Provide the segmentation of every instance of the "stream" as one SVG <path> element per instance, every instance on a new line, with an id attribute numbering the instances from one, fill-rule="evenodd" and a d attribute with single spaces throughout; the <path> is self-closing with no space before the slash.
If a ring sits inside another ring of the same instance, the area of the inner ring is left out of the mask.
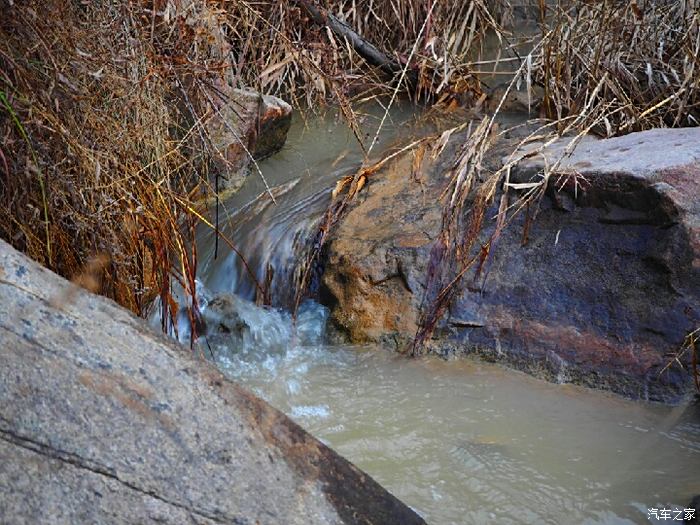
<path id="1" fill-rule="evenodd" d="M 330 192 L 341 175 L 354 173 L 362 159 L 357 143 L 345 125 L 331 114 L 304 121 L 296 116 L 284 150 L 259 165 L 276 198 L 276 206 L 264 194 L 265 186 L 257 173 L 250 176 L 242 191 L 222 203 L 221 228 L 243 254 L 261 283 L 272 267 L 273 309 L 254 306 L 255 285 L 240 260 L 223 242 L 216 248 L 212 230 L 202 227 L 199 233 L 200 271 L 204 308 L 210 296 L 227 291 L 242 298 L 238 311 L 251 330 L 235 347 L 211 341 L 211 355 L 223 372 L 284 412 L 317 437 L 364 470 L 433 524 L 528 523 L 647 523 L 647 508 L 683 508 L 700 490 L 700 408 L 696 401 L 678 408 L 630 401 L 604 393 L 569 385 L 551 384 L 499 366 L 465 359 L 447 361 L 435 358 L 406 359 L 378 347 L 356 347 L 329 342 L 327 309 L 311 301 L 303 304 L 295 327 L 286 309 L 292 301 L 293 268 L 330 198 Z M 385 150 L 399 137 L 410 137 L 416 116 L 410 108 L 397 108 L 385 126 L 375 151 Z M 382 110 L 376 107 L 365 114 L 362 126 L 370 142 Z"/>

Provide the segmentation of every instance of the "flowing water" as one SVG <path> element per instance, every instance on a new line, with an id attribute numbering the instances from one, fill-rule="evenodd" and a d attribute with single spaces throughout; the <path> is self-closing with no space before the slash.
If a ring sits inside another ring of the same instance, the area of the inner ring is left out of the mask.
<path id="1" fill-rule="evenodd" d="M 242 297 L 237 311 L 251 330 L 237 345 L 211 343 L 211 354 L 224 372 L 281 410 L 368 473 L 433 524 L 526 523 L 647 523 L 647 508 L 683 508 L 700 489 L 700 407 L 697 403 L 673 408 L 624 400 L 607 394 L 567 385 L 550 384 L 497 366 L 465 360 L 405 359 L 378 348 L 323 344 L 328 310 L 310 301 L 303 305 L 295 328 L 285 310 L 255 307 L 253 282 L 237 256 L 221 244 L 215 259 L 212 232 L 200 231 L 200 246 L 203 307 L 207 308 L 207 294 L 232 291 Z M 352 136 L 344 126 L 329 117 L 295 121 L 285 150 L 260 164 L 268 183 L 276 188 L 277 206 L 258 196 L 265 188 L 258 176 L 252 175 L 244 190 L 223 204 L 230 216 L 222 220 L 222 228 L 242 252 L 260 281 L 273 268 L 274 304 L 283 305 L 289 301 L 292 275 L 290 270 L 329 200 L 330 190 L 339 176 L 358 168 L 361 157 Z M 411 129 L 412 111 L 394 111 L 381 148 Z M 377 123 L 376 111 L 362 125 L 370 134 Z"/>
<path id="2" fill-rule="evenodd" d="M 273 203 L 265 190 L 263 179 L 253 172 L 241 191 L 222 205 L 229 213 L 219 226 L 244 256 L 259 283 L 265 283 L 269 267 L 274 270 L 271 286 L 274 290 L 273 303 L 277 306 L 290 306 L 294 277 L 292 271 L 323 212 L 329 204 L 331 191 L 342 176 L 354 174 L 362 162 L 361 150 L 352 132 L 333 113 L 322 117 L 311 117 L 305 121 L 296 115 L 289 135 L 290 139 L 283 150 L 260 164 L 265 180 L 272 188 L 277 204 Z M 255 299 L 255 285 L 241 258 L 219 242 L 218 258 L 214 259 L 216 238 L 211 228 L 202 227 L 199 233 L 200 279 L 209 290 L 232 292 L 249 299 Z M 408 134 L 415 123 L 415 109 L 410 106 L 401 106 L 391 112 L 391 116 L 386 120 L 374 151 L 382 151 L 391 145 L 401 129 L 403 137 Z M 372 106 L 358 116 L 365 134 L 363 138 L 367 145 L 371 142 L 383 114 L 380 107 Z"/>

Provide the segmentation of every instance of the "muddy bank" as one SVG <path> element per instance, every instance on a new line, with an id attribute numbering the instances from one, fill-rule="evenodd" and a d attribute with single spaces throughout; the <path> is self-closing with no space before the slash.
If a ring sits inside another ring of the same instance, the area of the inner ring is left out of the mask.
<path id="1" fill-rule="evenodd" d="M 154 332 L 142 322 L 112 302 L 76 289 L 0 241 L 0 353 L 3 365 L 0 369 L 0 523 L 60 522 L 221 523 L 424 523 L 419 517 L 362 472 L 302 430 L 281 413 L 223 377 L 221 373 L 174 342 Z"/>
<path id="2" fill-rule="evenodd" d="M 700 325 L 700 135 L 698 129 L 653 130 L 604 141 L 586 140 L 560 170 L 577 176 L 554 177 L 526 242 L 523 246 L 523 215 L 504 231 L 481 280 L 467 275 L 461 293 L 439 326 L 427 349 L 443 354 L 476 354 L 486 359 L 502 362 L 550 380 L 576 383 L 614 391 L 629 397 L 674 402 L 688 391 L 691 377 L 677 365 L 660 373 L 689 332 Z M 379 341 L 404 350 L 416 332 L 430 250 L 440 226 L 441 206 L 436 197 L 445 188 L 450 156 L 449 152 L 433 165 L 425 166 L 417 179 L 412 177 L 412 160 L 408 155 L 374 178 L 364 194 L 342 222 L 328 248 L 324 285 L 324 301 L 333 308 L 333 321 L 355 341 Z M 513 174 L 513 181 L 535 181 L 545 161 L 541 156 L 522 163 Z M 502 164 L 499 155 L 508 151 L 504 144 L 489 161 L 492 170 Z M 492 231 L 497 209 L 491 209 L 484 237 Z M 548 154 L 548 163 L 566 145 L 558 143 Z M 453 149 L 463 136 L 452 140 Z"/>

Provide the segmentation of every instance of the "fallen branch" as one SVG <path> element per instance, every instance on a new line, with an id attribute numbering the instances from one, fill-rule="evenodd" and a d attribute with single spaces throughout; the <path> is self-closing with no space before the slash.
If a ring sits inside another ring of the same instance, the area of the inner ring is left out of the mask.
<path id="1" fill-rule="evenodd" d="M 356 52 L 371 65 L 379 68 L 387 74 L 393 76 L 401 73 L 403 66 L 398 62 L 359 35 L 352 28 L 312 0 L 297 0 L 297 4 L 304 9 L 317 25 L 326 26 L 340 38 L 347 40 Z M 410 70 L 406 76 L 409 86 L 416 86 L 418 79 L 417 72 Z"/>

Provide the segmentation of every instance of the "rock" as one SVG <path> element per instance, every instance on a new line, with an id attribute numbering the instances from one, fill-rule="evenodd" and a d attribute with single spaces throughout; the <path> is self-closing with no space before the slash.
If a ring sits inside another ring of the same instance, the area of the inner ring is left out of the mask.
<path id="1" fill-rule="evenodd" d="M 233 334 L 242 337 L 244 333 L 250 330 L 249 326 L 241 316 L 239 304 L 245 301 L 232 294 L 220 294 L 209 301 L 202 313 L 204 324 L 204 330 L 207 335 L 224 334 Z"/>
<path id="2" fill-rule="evenodd" d="M 539 112 L 542 102 L 544 93 L 543 89 L 538 86 L 532 86 L 529 95 L 526 88 L 519 90 L 514 87 L 509 89 L 509 81 L 498 85 L 488 91 L 487 103 L 486 106 L 489 112 L 493 112 L 500 106 L 501 113 L 514 113 L 518 114 L 536 116 Z"/>
<path id="3" fill-rule="evenodd" d="M 466 276 L 460 293 L 436 331 L 428 348 L 441 354 L 474 354 L 491 361 L 499 361 L 553 381 L 572 382 L 615 391 L 628 397 L 673 402 L 685 395 L 690 386 L 690 375 L 676 365 L 660 374 L 691 330 L 700 326 L 700 130 L 696 128 L 642 132 L 611 140 L 587 139 L 561 167 L 562 172 L 576 171 L 578 176 L 553 177 L 562 191 L 549 190 L 531 230 L 528 243 L 522 247 L 523 216 L 504 230 L 485 269 L 486 280 L 474 281 L 473 273 Z M 324 277 L 325 303 L 332 307 L 332 317 L 353 341 L 388 341 L 401 350 L 415 336 L 431 246 L 440 228 L 441 206 L 437 199 L 447 182 L 443 175 L 449 167 L 449 151 L 438 165 L 423 169 L 421 184 L 411 181 L 412 159 L 407 155 L 373 177 L 360 202 L 345 216 L 329 245 Z M 528 181 L 543 167 L 543 159 L 532 158 L 514 170 L 512 180 Z M 555 151 L 563 151 L 564 142 L 555 145 L 548 155 L 550 165 Z M 487 223 L 483 239 L 494 229 L 493 220 Z M 486 216 L 493 218 L 497 210 L 491 209 Z"/>
<path id="4" fill-rule="evenodd" d="M 402 181 L 390 180 L 392 173 L 385 179 L 380 179 L 361 204 L 346 215 L 329 245 L 323 277 L 323 301 L 331 308 L 333 321 L 348 333 L 352 342 L 390 342 L 400 347 L 408 343 L 415 333 L 423 285 L 422 281 L 430 245 L 441 216 L 434 202 L 422 207 L 416 202 L 420 197 L 413 192 L 419 185 L 404 185 Z M 431 231 L 423 232 L 420 226 L 427 226 Z"/>
<path id="5" fill-rule="evenodd" d="M 0 240 L 0 416 L 0 523 L 228 523 L 233 524 L 424 523 L 419 517 L 370 478 L 270 406 L 222 376 L 220 372 L 178 344 L 151 330 L 146 324 L 112 302 L 82 291 L 13 250 Z"/>
<path id="6" fill-rule="evenodd" d="M 262 348 L 257 345 L 255 339 L 251 337 L 251 325 L 242 317 L 239 305 L 243 300 L 232 294 L 224 294 L 214 297 L 210 300 L 198 298 L 199 307 L 196 311 L 190 306 L 181 307 L 178 312 L 177 319 L 177 339 L 184 345 L 193 347 L 206 357 L 212 357 L 216 363 L 234 353 L 246 351 L 251 349 L 262 352 L 270 351 L 270 348 Z M 194 321 L 195 330 L 191 329 Z"/>
<path id="7" fill-rule="evenodd" d="M 284 144 L 291 124 L 292 109 L 290 105 L 275 96 L 262 95 L 254 91 L 233 88 L 221 81 L 217 86 L 216 93 L 223 93 L 224 103 L 219 95 L 211 99 L 218 102 L 217 112 L 207 122 L 206 126 L 213 145 L 223 158 L 215 159 L 215 170 L 222 175 L 219 184 L 221 190 L 236 190 L 241 186 L 245 178 L 252 157 L 257 161 L 269 156 L 280 150 Z"/>
<path id="8" fill-rule="evenodd" d="M 292 113 L 292 107 L 281 99 L 270 95 L 262 95 L 261 111 L 259 113 L 259 122 L 257 136 L 253 149 L 253 154 L 256 160 L 260 160 L 269 157 L 281 149 L 284 145 L 291 125 Z"/>
<path id="9" fill-rule="evenodd" d="M 686 507 L 686 509 L 691 509 L 695 512 L 692 512 L 692 517 L 683 521 L 687 524 L 697 525 L 700 524 L 700 495 L 696 495 L 690 502 Z"/>
<path id="10" fill-rule="evenodd" d="M 575 198 L 579 206 L 605 210 L 598 220 L 612 224 L 653 224 L 660 227 L 670 228 L 668 237 L 681 237 L 670 247 L 685 252 L 679 261 L 675 259 L 681 252 L 666 253 L 668 266 L 678 262 L 678 270 L 688 270 L 688 296 L 698 302 L 700 289 L 700 128 L 681 128 L 677 129 L 656 129 L 605 140 L 586 137 L 577 145 L 572 154 L 561 163 L 558 170 L 562 175 L 563 193 Z M 546 164 L 551 165 L 568 151 L 572 139 L 563 139 L 548 148 L 545 152 L 520 162 L 513 174 L 514 180 L 531 180 L 539 174 Z"/>

